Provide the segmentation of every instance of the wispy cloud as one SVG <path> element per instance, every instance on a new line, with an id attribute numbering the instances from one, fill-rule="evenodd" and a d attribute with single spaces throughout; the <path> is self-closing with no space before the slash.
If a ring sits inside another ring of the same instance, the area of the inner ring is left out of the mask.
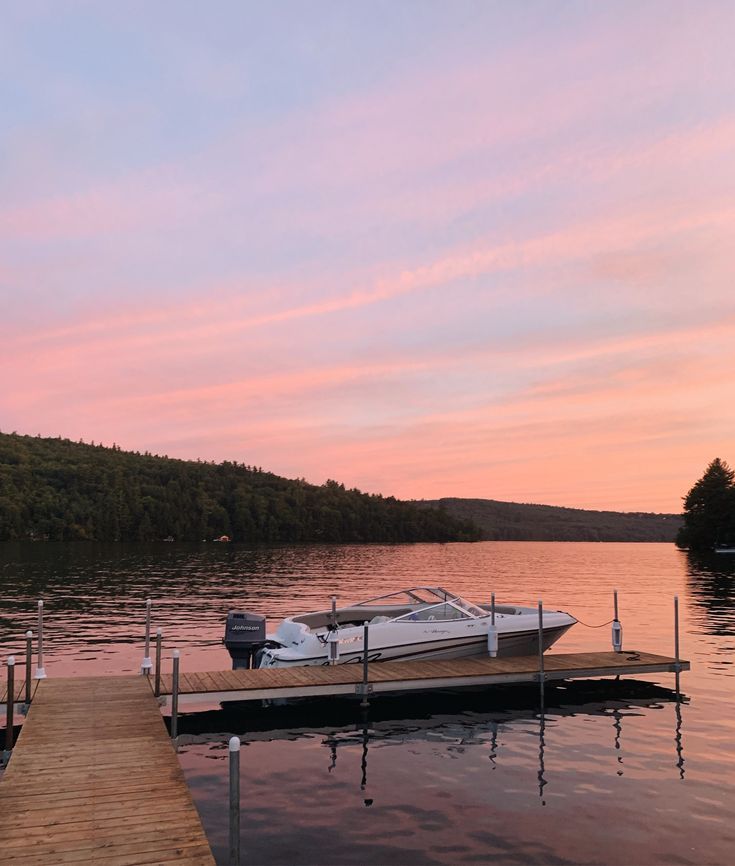
<path id="1" fill-rule="evenodd" d="M 468 495 L 614 507 L 676 509 L 681 488 L 726 441 L 733 424 L 734 267 L 730 253 L 735 226 L 735 106 L 727 83 L 735 73 L 724 7 L 684 8 L 674 17 L 655 4 L 618 11 L 539 8 L 543 28 L 492 5 L 477 10 L 474 29 L 436 5 L 411 24 L 422 38 L 412 43 L 399 15 L 376 26 L 353 11 L 340 13 L 340 41 L 324 42 L 320 6 L 306 17 L 293 5 L 300 36 L 284 31 L 265 9 L 250 23 L 267 47 L 250 46 L 190 10 L 182 10 L 169 41 L 143 30 L 112 10 L 60 20 L 51 5 L 10 19 L 13 51 L 1 62 L 23 70 L 23 99 L 7 100 L 10 122 L 0 173 L 1 427 L 107 441 L 189 457 L 237 458 L 315 480 L 338 475 L 347 483 L 407 496 Z M 348 48 L 358 33 L 371 47 L 359 58 Z M 233 5 L 231 28 L 245 26 Z"/>

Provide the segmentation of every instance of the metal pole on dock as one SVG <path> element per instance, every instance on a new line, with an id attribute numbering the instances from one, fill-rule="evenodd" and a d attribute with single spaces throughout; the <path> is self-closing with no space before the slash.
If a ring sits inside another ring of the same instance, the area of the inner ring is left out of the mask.
<path id="1" fill-rule="evenodd" d="M 144 657 L 141 666 L 141 673 L 149 677 L 152 664 L 150 657 L 150 632 L 151 610 L 151 599 L 147 598 L 145 603 L 146 611 L 145 638 L 145 648 Z"/>
<path id="2" fill-rule="evenodd" d="M 241 745 L 239 737 L 233 736 L 229 742 L 229 861 L 230 866 L 239 866 L 240 862 L 240 749 Z"/>
<path id="3" fill-rule="evenodd" d="M 177 737 L 178 730 L 178 709 L 179 687 L 179 676 L 180 654 L 178 650 L 173 650 L 173 657 L 172 695 L 171 712 L 171 738 L 175 741 Z"/>
<path id="4" fill-rule="evenodd" d="M 13 725 L 14 719 L 14 710 L 15 688 L 14 682 L 15 660 L 14 656 L 9 656 L 7 660 L 7 681 L 6 718 L 6 736 L 5 749 L 8 753 L 12 750 L 13 746 L 14 729 Z"/>
<path id="5" fill-rule="evenodd" d="M 31 689 L 32 677 L 31 673 L 32 663 L 32 639 L 33 635 L 31 630 L 26 631 L 26 659 L 25 682 L 25 703 L 28 705 L 31 701 Z"/>
<path id="6" fill-rule="evenodd" d="M 159 697 L 161 689 L 161 664 L 162 642 L 162 629 L 159 627 L 156 632 L 156 645 L 155 668 L 155 684 L 154 693 L 155 697 Z"/>
<path id="7" fill-rule="evenodd" d="M 498 651 L 498 637 L 495 619 L 495 594 L 494 591 L 491 595 L 491 621 L 488 627 L 488 652 L 490 657 L 497 657 Z"/>
<path id="8" fill-rule="evenodd" d="M 338 626 L 336 609 L 337 597 L 336 595 L 331 595 L 331 621 L 332 629 L 336 630 Z"/>
<path id="9" fill-rule="evenodd" d="M 335 630 L 329 632 L 327 643 L 328 649 L 328 660 L 330 665 L 337 665 L 339 661 L 340 649 L 338 632 Z"/>
<path id="10" fill-rule="evenodd" d="M 363 669 L 362 696 L 361 707 L 366 709 L 369 705 L 368 694 L 368 658 L 369 644 L 368 640 L 369 634 L 369 626 L 368 621 L 364 621 Z"/>
<path id="11" fill-rule="evenodd" d="M 43 659 L 43 625 L 44 603 L 42 599 L 38 601 L 38 632 L 37 655 L 37 661 L 35 677 L 37 679 L 41 679 L 46 678 L 46 676 Z"/>
<path id="12" fill-rule="evenodd" d="M 544 674 L 544 661 L 543 654 L 544 650 L 543 627 L 543 607 L 542 600 L 539 600 L 538 605 L 538 631 L 539 653 L 539 678 L 541 694 L 543 699 L 545 672 Z"/>
<path id="13" fill-rule="evenodd" d="M 618 593 L 616 588 L 614 591 L 614 618 L 612 624 L 612 646 L 614 651 L 618 653 L 622 652 L 622 627 L 619 621 L 618 610 Z"/>

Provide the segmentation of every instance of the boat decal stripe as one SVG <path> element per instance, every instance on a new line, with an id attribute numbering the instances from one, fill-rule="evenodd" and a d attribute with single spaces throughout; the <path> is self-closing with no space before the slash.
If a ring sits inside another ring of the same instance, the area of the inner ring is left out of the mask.
<path id="1" fill-rule="evenodd" d="M 412 657 L 438 651 L 445 647 L 453 649 L 460 648 L 478 643 L 486 643 L 488 637 L 484 634 L 468 640 L 466 636 L 442 640 L 429 640 L 411 645 L 416 648 L 405 653 L 392 656 L 385 661 L 397 661 L 408 656 Z M 511 639 L 522 638 L 537 634 L 537 630 L 499 634 L 499 644 L 508 643 Z M 307 661 L 325 661 L 325 655 L 306 657 L 307 656 L 291 659 L 278 659 L 283 664 L 303 665 Z M 404 643 L 395 645 L 368 647 L 368 654 L 379 653 L 407 647 Z M 341 661 L 346 657 L 353 656 L 357 659 L 362 659 L 362 649 L 341 653 L 340 652 L 340 663 L 348 663 Z M 543 630 L 545 635 L 550 635 L 560 630 L 565 630 L 571 626 L 564 625 L 551 627 Z M 432 645 L 424 649 L 418 648 L 428 644 Z"/>

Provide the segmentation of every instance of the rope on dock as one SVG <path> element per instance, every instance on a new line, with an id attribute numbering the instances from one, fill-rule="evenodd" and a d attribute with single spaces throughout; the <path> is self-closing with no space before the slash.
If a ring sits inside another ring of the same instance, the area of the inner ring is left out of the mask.
<path id="1" fill-rule="evenodd" d="M 594 625 L 588 624 L 576 618 L 577 619 L 577 623 L 585 627 L 595 629 L 604 627 L 611 624 L 615 619 L 611 619 L 605 622 L 598 625 Z"/>

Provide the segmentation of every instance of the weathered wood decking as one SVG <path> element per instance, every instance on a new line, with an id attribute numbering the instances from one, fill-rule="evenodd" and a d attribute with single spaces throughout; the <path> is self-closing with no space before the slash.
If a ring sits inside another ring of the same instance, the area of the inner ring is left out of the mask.
<path id="1" fill-rule="evenodd" d="M 252 700 L 286 697 L 324 696 L 355 693 L 362 682 L 362 664 L 344 664 L 333 666 L 308 666 L 288 668 L 223 671 L 195 673 L 181 671 L 179 687 L 180 703 L 202 700 Z M 537 655 L 511 658 L 496 658 L 484 657 L 437 661 L 384 662 L 371 664 L 369 670 L 369 682 L 373 693 L 405 690 L 453 688 L 467 686 L 530 682 L 538 680 L 539 664 Z M 676 671 L 676 659 L 637 651 L 627 651 L 621 653 L 607 652 L 544 655 L 544 680 L 579 678 Z M 169 674 L 161 677 L 161 696 L 171 695 L 172 679 Z M 689 661 L 679 661 L 679 670 L 689 670 Z"/>
<path id="2" fill-rule="evenodd" d="M 86 864 L 90 866 L 131 866 L 135 864 L 174 864 L 181 866 L 211 866 L 215 862 L 160 712 L 146 678 L 139 676 L 105 677 L 44 680 L 38 684 L 30 710 L 0 785 L 0 863 L 16 866 L 47 866 L 51 864 Z"/>
<path id="3" fill-rule="evenodd" d="M 0 785 L 0 863 L 16 866 L 46 866 L 50 864 L 81 864 L 85 866 L 136 866 L 146 864 L 176 864 L 180 866 L 211 866 L 215 862 L 152 691 L 153 680 L 141 676 L 50 679 L 35 682 L 32 705 Z M 180 674 L 180 700 L 242 700 L 319 695 L 355 694 L 362 687 L 362 665 L 322 666 Z M 376 692 L 529 682 L 538 681 L 538 656 L 511 658 L 480 658 L 371 664 L 369 671 L 370 690 Z M 544 657 L 544 679 L 549 680 L 689 670 L 689 662 L 643 652 L 549 654 Z M 161 681 L 163 698 L 171 693 L 171 675 L 164 675 Z M 25 683 L 17 683 L 18 699 L 23 700 Z"/>

